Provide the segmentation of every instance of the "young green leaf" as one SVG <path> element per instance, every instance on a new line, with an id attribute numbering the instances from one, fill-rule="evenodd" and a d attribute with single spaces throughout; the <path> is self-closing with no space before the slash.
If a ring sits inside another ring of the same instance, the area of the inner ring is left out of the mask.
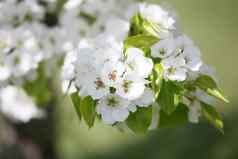
<path id="1" fill-rule="evenodd" d="M 176 109 L 176 108 L 180 102 L 181 94 L 183 89 L 173 82 L 171 81 L 167 81 L 163 80 L 161 89 L 159 95 L 157 99 L 157 101 L 161 107 L 162 111 L 169 115 L 173 113 Z"/>
<path id="2" fill-rule="evenodd" d="M 160 118 L 158 126 L 160 128 L 167 128 L 174 127 L 180 125 L 182 125 L 188 123 L 188 107 L 184 104 L 180 103 L 177 107 L 175 111 L 171 114 L 169 115 L 165 113 L 162 111 L 160 111 Z"/>
<path id="3" fill-rule="evenodd" d="M 149 48 L 154 44 L 157 42 L 158 42 L 159 39 L 153 36 L 146 35 L 142 34 L 139 34 L 139 35 L 128 37 L 125 42 L 125 45 L 128 47 L 134 47 L 142 49 Z"/>
<path id="4" fill-rule="evenodd" d="M 77 114 L 80 120 L 81 120 L 80 105 L 81 99 L 78 93 L 79 92 L 74 92 L 76 93 L 71 94 L 71 99 Z"/>
<path id="5" fill-rule="evenodd" d="M 145 133 L 148 129 L 150 125 L 152 118 L 152 107 L 148 107 L 150 108 L 138 108 L 136 112 L 131 114 L 130 115 L 126 121 L 127 124 L 130 129 L 136 133 L 141 134 Z"/>
<path id="6" fill-rule="evenodd" d="M 96 115 L 96 104 L 94 100 L 93 101 L 92 97 L 88 96 L 86 97 L 82 99 L 81 99 L 80 103 L 80 107 L 79 107 L 81 115 L 82 115 L 82 117 L 90 129 L 94 124 L 94 123 Z"/>
<path id="7" fill-rule="evenodd" d="M 147 21 L 148 20 L 143 20 L 143 23 L 142 24 L 145 34 L 153 36 L 158 38 L 158 36 L 159 28 L 158 30 L 159 27 L 151 22 Z"/>
<path id="8" fill-rule="evenodd" d="M 141 26 L 142 26 L 143 21 L 142 17 L 138 14 L 136 14 L 136 15 L 132 17 L 131 21 L 131 25 L 129 33 L 129 36 L 134 36 L 140 34 L 144 33 L 143 32 L 143 30 Z"/>
<path id="9" fill-rule="evenodd" d="M 131 22 L 131 27 L 129 32 L 129 36 L 134 36 L 139 34 L 150 35 L 148 36 L 158 37 L 159 27 L 155 24 L 143 18 L 140 14 L 136 14 L 136 15 L 132 17 Z"/>
<path id="10" fill-rule="evenodd" d="M 204 90 L 209 94 L 227 103 L 229 102 L 224 96 L 221 91 L 218 87 L 216 83 L 211 77 L 206 75 L 201 75 L 203 76 L 198 77 L 195 82 L 195 85 Z"/>
<path id="11" fill-rule="evenodd" d="M 201 102 L 202 110 L 202 114 L 208 121 L 209 122 L 213 125 L 219 130 L 223 133 L 224 133 L 223 128 L 224 127 L 223 122 L 221 116 L 216 110 L 214 107 L 205 103 Z"/>

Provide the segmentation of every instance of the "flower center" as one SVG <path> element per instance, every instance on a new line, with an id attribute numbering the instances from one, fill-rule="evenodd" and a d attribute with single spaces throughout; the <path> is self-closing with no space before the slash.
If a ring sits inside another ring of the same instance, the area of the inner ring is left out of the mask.
<path id="1" fill-rule="evenodd" d="M 184 47 L 180 47 L 175 50 L 176 56 L 178 56 L 183 53 L 184 53 Z"/>
<path id="2" fill-rule="evenodd" d="M 166 52 L 164 48 L 162 48 L 159 50 L 159 55 L 160 53 L 163 57 L 164 56 Z"/>
<path id="3" fill-rule="evenodd" d="M 169 74 L 174 74 L 176 70 L 176 68 L 172 67 L 168 69 Z"/>
<path id="4" fill-rule="evenodd" d="M 108 97 L 107 101 L 107 105 L 110 106 L 114 107 L 118 105 L 119 101 L 114 98 L 116 97 Z"/>
<path id="5" fill-rule="evenodd" d="M 128 92 L 130 87 L 133 82 L 128 80 L 124 80 L 123 86 L 125 94 L 126 93 Z"/>

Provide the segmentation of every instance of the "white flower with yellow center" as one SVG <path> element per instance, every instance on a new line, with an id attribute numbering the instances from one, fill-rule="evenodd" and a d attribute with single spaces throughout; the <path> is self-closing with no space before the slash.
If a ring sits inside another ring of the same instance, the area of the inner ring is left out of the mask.
<path id="1" fill-rule="evenodd" d="M 139 98 L 143 93 L 145 89 L 145 85 L 147 82 L 146 80 L 135 75 L 130 74 L 130 75 L 125 76 L 123 80 L 116 86 L 116 94 L 117 94 L 121 97 L 128 100 L 134 100 Z"/>
<path id="2" fill-rule="evenodd" d="M 180 57 L 168 57 L 170 58 L 163 59 L 161 62 L 162 65 L 164 69 L 164 78 L 167 79 L 174 81 L 184 81 L 186 78 L 186 74 L 187 70 L 184 68 L 185 62 L 186 61 L 182 58 Z"/>
<path id="3" fill-rule="evenodd" d="M 95 65 L 95 60 L 96 60 L 94 55 L 97 51 L 95 49 L 87 48 L 81 48 L 83 49 L 79 49 L 78 59 L 76 63 L 76 69 L 75 67 L 76 75 L 75 84 L 80 90 L 81 97 L 82 96 L 86 96 L 90 95 L 91 96 L 95 99 L 97 99 L 101 98 L 109 93 L 109 88 L 105 85 L 100 76 L 100 72 L 98 71 L 102 68 L 99 66 Z"/>
<path id="4" fill-rule="evenodd" d="M 161 7 L 158 5 L 142 3 L 142 4 L 139 5 L 139 11 L 142 17 L 152 23 L 155 24 L 156 28 L 157 33 L 158 31 L 158 36 L 163 39 L 171 35 L 171 31 L 175 29 L 175 18 L 172 17 L 169 12 L 165 10 Z"/>
<path id="5" fill-rule="evenodd" d="M 135 48 L 128 48 L 126 52 L 127 56 L 125 60 L 124 59 L 124 63 L 126 67 L 125 72 L 123 72 L 123 78 L 117 83 L 116 88 L 116 93 L 123 98 L 127 99 L 128 100 L 134 100 L 138 98 L 143 94 L 145 88 L 145 84 L 148 82 L 144 79 L 152 72 L 153 64 L 152 60 L 148 58 L 147 58 L 142 54 L 144 54 L 142 50 Z"/>
<path id="6" fill-rule="evenodd" d="M 114 87 L 123 80 L 124 73 L 126 69 L 126 68 L 125 64 L 120 61 L 116 62 L 106 62 L 103 67 L 102 70 L 101 75 L 103 82 L 107 84 L 109 86 Z"/>
<path id="7" fill-rule="evenodd" d="M 101 115 L 103 121 L 108 124 L 113 124 L 116 122 L 122 122 L 126 120 L 129 115 L 129 112 L 128 107 L 130 103 L 130 102 L 116 95 L 112 94 L 106 96 L 99 100 L 99 101 L 96 108 L 97 113 Z"/>
<path id="8" fill-rule="evenodd" d="M 162 40 L 155 44 L 151 47 L 151 56 L 155 58 L 166 58 L 172 55 L 175 49 L 175 43 L 173 38 L 168 38 L 163 40 Z"/>
<path id="9" fill-rule="evenodd" d="M 162 40 L 152 46 L 151 51 L 151 53 L 152 57 L 161 59 L 161 63 L 164 69 L 164 78 L 167 79 L 174 81 L 182 81 L 186 80 L 187 76 L 188 73 L 192 71 L 199 71 L 200 67 L 201 67 L 202 63 L 199 50 L 193 43 L 191 39 L 184 35 L 182 35 L 175 38 L 170 38 Z"/>
<path id="10" fill-rule="evenodd" d="M 175 39 L 175 43 L 176 47 L 175 54 L 180 54 L 176 56 L 182 56 L 185 60 L 185 67 L 190 70 L 193 71 L 199 71 L 199 70 L 202 65 L 201 57 L 199 48 L 193 44 L 192 40 L 188 37 L 185 35 L 181 35 L 183 36 L 180 36 Z"/>
<path id="11" fill-rule="evenodd" d="M 148 77 L 149 75 L 152 71 L 153 67 L 153 63 L 151 59 L 144 56 L 144 52 L 141 50 L 137 48 L 128 48 L 126 52 L 127 52 L 127 56 L 125 62 L 127 65 L 127 74 L 133 74 L 139 77 L 144 78 Z"/>

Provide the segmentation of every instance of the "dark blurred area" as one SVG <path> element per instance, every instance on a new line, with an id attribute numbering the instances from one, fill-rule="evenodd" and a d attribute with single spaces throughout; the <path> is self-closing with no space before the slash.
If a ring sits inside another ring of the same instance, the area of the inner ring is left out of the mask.
<path id="1" fill-rule="evenodd" d="M 203 53 L 203 59 L 216 68 L 221 86 L 231 102 L 228 105 L 217 103 L 218 109 L 223 112 L 225 128 L 225 135 L 221 133 L 206 123 L 194 125 L 189 125 L 173 128 L 160 130 L 151 132 L 144 136 L 137 136 L 130 134 L 121 132 L 108 126 L 97 123 L 95 128 L 88 130 L 84 125 L 80 125 L 73 108 L 70 104 L 68 99 L 64 99 L 61 104 L 54 107 L 49 107 L 48 112 L 48 118 L 41 120 L 33 120 L 29 123 L 25 124 L 17 124 L 5 125 L 6 119 L 0 118 L 0 159 L 128 159 L 213 159 L 238 159 L 238 125 L 238 109 L 237 105 L 238 89 L 237 91 L 238 72 L 236 69 L 236 65 L 238 58 L 238 39 L 238 0 L 164 0 L 165 5 L 169 5 L 177 14 L 184 32 L 190 36 L 201 49 Z M 53 26 L 57 21 L 52 13 L 49 13 L 46 23 Z"/>
<path id="2" fill-rule="evenodd" d="M 144 159 L 148 158 L 153 159 L 185 159 L 189 158 L 198 159 L 238 159 L 238 150 L 237 152 L 238 144 L 236 141 L 238 128 L 232 124 L 238 121 L 238 118 L 235 113 L 225 119 L 226 128 L 225 129 L 225 134 L 223 135 L 209 126 L 205 124 L 195 125 L 191 125 L 184 127 L 180 127 L 169 129 L 164 129 L 157 132 L 152 132 L 145 141 L 136 143 L 130 146 L 126 147 L 122 147 L 119 151 L 109 154 L 89 155 L 84 158 L 89 159 L 118 159 L 131 158 Z"/>
<path id="3" fill-rule="evenodd" d="M 148 133 L 146 137 L 144 135 L 143 140 L 135 141 L 125 146 L 119 144 L 121 142 L 115 143 L 118 147 L 110 152 L 104 153 L 106 152 L 86 153 L 82 158 L 80 154 L 73 154 L 72 159 L 80 158 L 87 159 L 120 159 L 131 158 L 144 159 L 148 158 L 153 159 L 184 159 L 188 158 L 199 159 L 238 159 L 238 144 L 236 140 L 238 136 L 238 128 L 235 123 L 238 122 L 237 111 L 235 111 L 224 118 L 225 128 L 225 134 L 222 134 L 218 131 L 205 123 L 203 123 L 196 125 L 190 125 L 173 128 L 159 130 Z M 33 121 L 26 125 L 20 125 L 21 128 L 17 129 L 17 131 L 20 135 L 21 140 L 21 144 L 7 145 L 1 145 L 0 152 L 0 159 L 25 159 L 26 154 L 33 159 L 43 158 L 50 159 L 62 158 L 57 156 L 57 152 L 52 149 L 55 145 L 52 145 L 52 140 L 57 140 L 54 136 L 50 136 L 52 130 L 47 125 L 43 125 L 39 122 Z M 32 128 L 31 124 L 36 127 L 37 133 L 33 130 L 29 131 L 28 127 Z M 24 135 L 28 136 L 24 141 Z M 41 152 L 37 152 L 40 147 Z M 32 140 L 36 143 L 31 143 Z M 31 133 L 29 134 L 23 134 L 25 133 Z M 45 134 L 46 132 L 50 133 Z"/>

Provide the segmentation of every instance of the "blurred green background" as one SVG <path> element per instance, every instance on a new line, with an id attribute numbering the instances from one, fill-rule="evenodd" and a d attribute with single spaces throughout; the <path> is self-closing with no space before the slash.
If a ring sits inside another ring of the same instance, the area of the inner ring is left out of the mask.
<path id="1" fill-rule="evenodd" d="M 45 159 L 238 159 L 238 114 L 238 108 L 236 104 L 238 104 L 238 70 L 236 66 L 238 59 L 238 0 L 161 0 L 160 2 L 175 11 L 180 21 L 181 27 L 186 34 L 189 35 L 200 48 L 203 54 L 203 58 L 205 62 L 215 67 L 219 78 L 220 84 L 224 91 L 230 101 L 230 104 L 217 103 L 218 109 L 223 112 L 225 127 L 225 135 L 222 134 L 214 128 L 205 123 L 194 125 L 187 125 L 170 129 L 164 129 L 151 132 L 144 136 L 138 136 L 128 133 L 124 133 L 119 131 L 115 128 L 97 122 L 93 128 L 88 130 L 86 126 L 80 123 L 73 107 L 70 103 L 68 98 L 61 98 L 64 100 L 49 112 L 53 113 L 52 119 L 48 121 L 32 121 L 31 125 L 37 129 L 37 132 L 32 131 L 30 136 L 34 138 L 39 136 L 43 137 L 37 143 L 44 145 L 44 154 L 55 154 L 50 156 Z M 21 159 L 20 153 L 21 147 L 15 146 L 1 148 L 1 136 L 0 138 L 0 159 Z M 28 128 L 28 125 L 15 125 L 21 132 L 20 136 L 29 136 L 24 130 Z M 143 0 L 147 2 L 153 1 Z M 158 0 L 153 2 L 158 3 Z"/>
<path id="2" fill-rule="evenodd" d="M 220 80 L 220 84 L 224 91 L 230 101 L 230 104 L 217 103 L 218 110 L 224 111 L 223 115 L 225 120 L 225 134 L 223 135 L 205 123 L 198 125 L 190 125 L 173 129 L 166 129 L 150 133 L 146 136 L 135 136 L 131 134 L 122 133 L 114 129 L 99 123 L 89 131 L 84 125 L 79 125 L 75 112 L 71 106 L 61 106 L 58 114 L 59 124 L 57 128 L 58 139 L 57 142 L 57 151 L 61 159 L 135 159 L 191 159 L 238 159 L 238 143 L 237 139 L 238 135 L 238 107 L 236 107 L 238 95 L 238 71 L 236 66 L 238 59 L 238 0 L 165 0 L 159 2 L 168 6 L 175 11 L 180 21 L 182 30 L 192 38 L 202 51 L 204 61 L 216 68 L 218 76 Z"/>

